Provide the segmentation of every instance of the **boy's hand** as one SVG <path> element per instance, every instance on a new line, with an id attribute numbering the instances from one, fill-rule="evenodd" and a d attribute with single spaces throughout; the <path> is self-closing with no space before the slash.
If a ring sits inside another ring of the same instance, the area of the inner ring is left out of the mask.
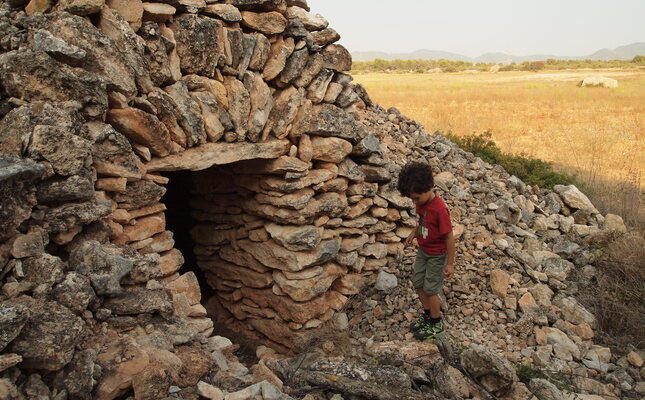
<path id="1" fill-rule="evenodd" d="M 405 240 L 404 245 L 404 247 L 409 247 L 414 245 L 414 239 L 416 238 L 416 234 L 414 230 Z"/>
<path id="2" fill-rule="evenodd" d="M 450 280 L 453 277 L 454 273 L 454 265 L 452 264 L 447 264 L 444 270 L 444 275 L 446 280 Z"/>

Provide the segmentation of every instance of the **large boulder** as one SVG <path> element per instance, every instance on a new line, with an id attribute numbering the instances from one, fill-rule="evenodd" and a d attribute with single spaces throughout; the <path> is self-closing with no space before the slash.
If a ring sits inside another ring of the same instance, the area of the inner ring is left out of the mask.
<path id="1" fill-rule="evenodd" d="M 41 369 L 51 371 L 59 370 L 72 360 L 76 346 L 84 327 L 84 322 L 67 308 L 55 302 L 47 302 L 39 304 L 32 300 L 28 302 L 31 312 L 31 316 L 16 339 L 8 347 L 9 351 L 20 355 L 24 358 L 21 366 L 25 368 Z"/>
<path id="2" fill-rule="evenodd" d="M 487 390 L 497 396 L 502 396 L 509 391 L 514 382 L 518 382 L 518 378 L 512 364 L 507 360 L 496 355 L 489 350 L 481 346 L 476 345 L 473 345 L 461 353 L 461 363 L 471 376 L 475 376 L 478 382 Z"/>

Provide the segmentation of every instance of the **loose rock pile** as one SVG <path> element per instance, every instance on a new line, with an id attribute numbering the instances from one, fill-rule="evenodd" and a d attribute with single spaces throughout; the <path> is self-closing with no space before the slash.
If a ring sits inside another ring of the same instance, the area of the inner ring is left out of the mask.
<path id="1" fill-rule="evenodd" d="M 341 360 L 313 361 L 298 375 L 278 355 L 257 354 L 261 361 L 250 371 L 233 356 L 236 346 L 213 334 L 214 321 L 288 354 L 326 323 L 349 334 L 374 355 L 389 341 L 406 339 L 404 326 L 418 307 L 407 278 L 412 256 L 403 252 L 402 241 L 416 224 L 411 202 L 397 194 L 393 179 L 406 161 L 423 160 L 436 167 L 439 192 L 449 204 L 459 240 L 458 278 L 447 287 L 448 317 L 459 343 L 497 348 L 510 360 L 537 364 L 579 375 L 579 390 L 608 396 L 643 390 L 638 354 L 616 360 L 607 349 L 592 345 L 594 318 L 574 298 L 576 284 L 568 281 L 574 269 L 593 274 L 593 257 L 581 240 L 601 230 L 625 229 L 617 216 L 602 216 L 576 187 L 558 187 L 555 192 L 544 193 L 462 151 L 439 136 L 428 136 L 416 122 L 372 103 L 362 87 L 351 84 L 349 52 L 335 43 L 339 37 L 321 16 L 310 14 L 304 0 L 170 0 L 157 3 L 114 0 L 0 1 L 0 279 L 0 393 L 7 398 L 31 397 L 113 399 L 130 392 L 137 398 L 204 396 L 210 398 L 285 398 L 282 379 L 318 386 L 328 374 L 366 382 L 354 393 L 340 380 L 328 388 L 365 397 L 377 381 L 412 390 L 413 375 L 433 382 L 438 395 L 474 396 L 475 388 L 464 390 L 455 368 L 435 360 L 429 377 L 421 365 L 411 372 L 386 371 L 387 379 Z M 190 205 L 196 223 L 191 232 L 198 264 L 217 295 L 204 300 L 195 272 L 180 270 L 185 260 L 165 222 L 166 171 L 195 170 Z M 484 387 L 498 395 L 523 389 L 506 363 Z M 476 359 L 493 360 L 491 353 L 475 346 L 460 361 L 473 375 L 479 369 Z M 601 385 L 594 377 L 606 373 L 614 386 Z"/>

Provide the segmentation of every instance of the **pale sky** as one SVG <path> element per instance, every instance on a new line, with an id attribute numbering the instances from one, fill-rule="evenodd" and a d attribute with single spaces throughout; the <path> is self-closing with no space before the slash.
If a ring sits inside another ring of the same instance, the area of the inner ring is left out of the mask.
<path id="1" fill-rule="evenodd" d="M 307 0 L 312 12 L 322 14 L 342 37 L 340 43 L 351 51 L 383 51 L 391 53 L 402 53 L 422 49 L 447 51 L 473 57 L 489 52 L 501 52 L 520 56 L 534 54 L 552 54 L 558 56 L 580 56 L 590 54 L 602 48 L 612 48 L 645 41 L 645 0 L 441 0 Z"/>

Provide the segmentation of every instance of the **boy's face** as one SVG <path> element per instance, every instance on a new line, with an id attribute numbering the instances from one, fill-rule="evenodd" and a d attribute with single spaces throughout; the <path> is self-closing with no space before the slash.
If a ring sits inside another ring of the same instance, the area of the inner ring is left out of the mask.
<path id="1" fill-rule="evenodd" d="M 429 190 L 423 193 L 412 193 L 411 192 L 410 197 L 416 205 L 421 206 L 428 202 L 430 200 L 434 197 L 434 194 L 432 189 Z"/>

